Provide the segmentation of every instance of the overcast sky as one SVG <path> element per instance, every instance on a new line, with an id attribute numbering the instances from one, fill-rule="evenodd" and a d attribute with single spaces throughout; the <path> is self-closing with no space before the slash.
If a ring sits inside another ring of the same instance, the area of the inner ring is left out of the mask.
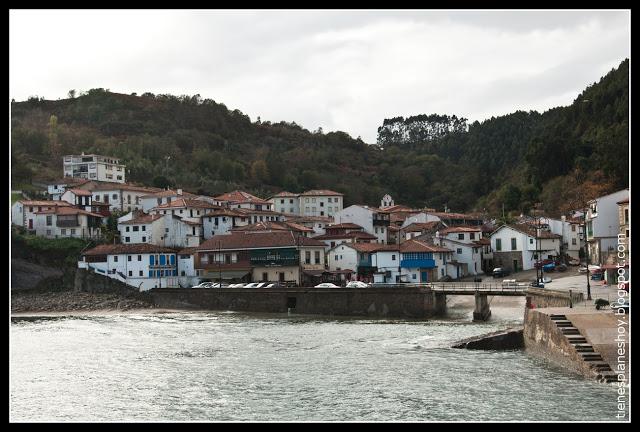
<path id="1" fill-rule="evenodd" d="M 310 130 L 341 130 L 372 143 L 384 118 L 436 113 L 462 116 L 474 121 L 521 110 L 543 111 L 557 105 L 569 105 L 582 90 L 630 55 L 630 11 L 87 11 L 40 11 L 14 10 L 10 12 L 10 97 L 19 101 L 35 94 L 50 99 L 65 98 L 70 89 L 81 91 L 100 87 L 123 93 L 144 93 L 197 94 L 246 113 L 252 120 L 293 121 Z"/>

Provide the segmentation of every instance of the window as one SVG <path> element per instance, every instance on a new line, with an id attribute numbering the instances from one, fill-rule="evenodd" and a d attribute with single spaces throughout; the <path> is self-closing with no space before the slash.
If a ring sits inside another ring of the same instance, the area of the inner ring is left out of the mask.
<path id="1" fill-rule="evenodd" d="M 460 240 L 464 240 L 464 233 L 459 233 L 458 235 L 458 239 Z"/>
<path id="2" fill-rule="evenodd" d="M 319 264 L 321 263 L 320 260 L 320 253 L 319 251 L 315 251 L 314 257 L 315 259 L 315 264 Z"/>
<path id="3" fill-rule="evenodd" d="M 142 261 L 142 256 L 140 255 L 138 255 L 137 258 L 138 261 Z"/>
<path id="4" fill-rule="evenodd" d="M 572 238 L 572 245 L 576 245 L 576 239 L 574 238 Z"/>
<path id="5" fill-rule="evenodd" d="M 291 204 L 293 204 L 293 199 L 290 199 L 289 202 Z"/>
<path id="6" fill-rule="evenodd" d="M 165 233 L 168 233 L 169 232 L 169 228 L 165 228 Z"/>
<path id="7" fill-rule="evenodd" d="M 70 233 L 72 236 L 76 234 L 76 229 L 74 228 L 72 228 L 70 232 Z"/>
<path id="8" fill-rule="evenodd" d="M 501 239 L 496 239 L 496 251 L 501 251 Z"/>
<path id="9" fill-rule="evenodd" d="M 139 276 L 142 277 L 143 276 L 143 272 L 141 269 L 139 272 Z"/>
<path id="10" fill-rule="evenodd" d="M 285 200 L 283 199 L 281 199 L 281 204 L 284 204 Z"/>
<path id="11" fill-rule="evenodd" d="M 118 195 L 117 194 L 113 194 L 112 197 L 113 200 L 117 200 L 118 199 Z"/>
<path id="12" fill-rule="evenodd" d="M 142 242 L 145 243 L 146 241 L 146 236 L 143 236 L 142 238 Z"/>
<path id="13" fill-rule="evenodd" d="M 629 211 L 630 210 L 626 209 L 624 211 L 624 221 L 626 225 L 629 221 Z"/>
<path id="14" fill-rule="evenodd" d="M 61 235 L 66 235 L 66 229 L 61 229 Z"/>
<path id="15" fill-rule="evenodd" d="M 396 255 L 394 254 L 392 254 L 392 261 L 395 261 L 396 259 Z"/>
<path id="16" fill-rule="evenodd" d="M 575 232 L 576 231 L 576 227 L 575 224 L 572 224 L 571 227 L 572 232 Z"/>
<path id="17" fill-rule="evenodd" d="M 128 254 L 127 259 L 130 263 L 132 261 L 132 257 L 133 256 L 129 255 Z"/>
<path id="18" fill-rule="evenodd" d="M 315 203 L 316 202 L 316 198 L 312 198 L 312 201 L 310 202 Z"/>
<path id="19" fill-rule="evenodd" d="M 462 254 L 462 248 L 457 248 L 456 253 L 458 254 Z"/>
<path id="20" fill-rule="evenodd" d="M 117 262 L 118 262 L 118 256 L 116 256 L 118 255 L 114 256 L 114 260 L 112 261 Z"/>
<path id="21" fill-rule="evenodd" d="M 142 225 L 141 228 L 142 231 L 146 231 L 146 225 Z"/>
<path id="22" fill-rule="evenodd" d="M 132 271 L 128 271 L 128 276 L 131 277 L 133 273 Z"/>
<path id="23" fill-rule="evenodd" d="M 46 218 L 46 224 L 47 226 L 51 226 L 52 224 L 52 217 L 51 215 L 47 215 Z"/>
<path id="24" fill-rule="evenodd" d="M 629 236 L 629 232 L 628 228 L 625 232 L 625 236 L 628 240 Z"/>
<path id="25" fill-rule="evenodd" d="M 338 255 L 333 256 L 335 257 L 335 261 L 338 261 Z"/>
<path id="26" fill-rule="evenodd" d="M 533 244 L 533 238 L 530 238 L 529 241 L 530 244 Z"/>
<path id="27" fill-rule="evenodd" d="M 125 231 L 128 232 L 130 231 L 130 227 L 128 226 L 126 226 Z"/>
<path id="28" fill-rule="evenodd" d="M 412 274 L 412 279 L 414 279 L 415 281 L 416 277 L 416 274 L 414 274 L 416 273 Z"/>
<path id="29" fill-rule="evenodd" d="M 470 233 L 469 236 L 470 239 L 473 240 L 475 239 L 475 233 Z"/>
<path id="30" fill-rule="evenodd" d="M 517 249 L 517 245 L 516 238 L 511 238 L 511 250 L 515 250 Z"/>
<path id="31" fill-rule="evenodd" d="M 324 207 L 324 202 L 320 202 L 320 207 Z"/>
<path id="32" fill-rule="evenodd" d="M 126 236 L 128 237 L 125 237 L 125 241 L 126 243 L 130 242 L 130 237 Z"/>
<path id="33" fill-rule="evenodd" d="M 311 255 L 310 251 L 305 251 L 305 263 L 307 264 L 311 264 Z"/>
<path id="34" fill-rule="evenodd" d="M 47 229 L 46 232 L 49 237 L 51 234 L 51 230 L 49 229 Z"/>
<path id="35" fill-rule="evenodd" d="M 139 230 L 139 226 L 133 226 L 133 232 L 138 232 Z"/>
<path id="36" fill-rule="evenodd" d="M 186 275 L 184 270 L 181 271 L 181 276 L 185 276 Z"/>

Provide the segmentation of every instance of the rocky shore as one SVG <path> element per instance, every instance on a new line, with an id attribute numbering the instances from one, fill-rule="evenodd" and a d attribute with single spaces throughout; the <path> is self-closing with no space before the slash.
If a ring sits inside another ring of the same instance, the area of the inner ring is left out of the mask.
<path id="1" fill-rule="evenodd" d="M 62 291 L 58 292 L 12 292 L 11 299 L 11 311 L 16 313 L 29 312 L 58 312 L 81 311 L 108 310 L 116 310 L 151 309 L 155 308 L 153 304 L 147 301 L 141 299 L 124 297 L 116 294 L 102 293 L 92 293 L 68 291 Z"/>

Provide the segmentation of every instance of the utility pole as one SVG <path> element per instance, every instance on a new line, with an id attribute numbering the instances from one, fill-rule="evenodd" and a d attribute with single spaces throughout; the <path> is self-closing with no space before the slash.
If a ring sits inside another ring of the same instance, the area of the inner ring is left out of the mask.
<path id="1" fill-rule="evenodd" d="M 588 250 L 587 233 L 587 224 L 586 220 L 587 214 L 587 208 L 585 207 L 583 216 L 584 224 L 583 232 L 585 248 L 585 259 L 587 271 L 586 270 L 587 280 L 587 300 L 592 300 L 591 295 L 590 287 L 590 283 L 589 260 Z"/>

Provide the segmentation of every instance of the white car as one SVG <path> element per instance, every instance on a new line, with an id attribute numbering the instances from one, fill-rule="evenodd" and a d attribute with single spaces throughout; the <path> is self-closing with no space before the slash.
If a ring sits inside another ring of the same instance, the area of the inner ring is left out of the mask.
<path id="1" fill-rule="evenodd" d="M 317 288 L 340 288 L 340 287 L 332 283 L 321 283 L 315 286 Z"/>
<path id="2" fill-rule="evenodd" d="M 211 283 L 209 282 L 201 282 L 201 283 L 192 287 L 193 288 L 208 288 Z"/>
<path id="3" fill-rule="evenodd" d="M 369 284 L 366 283 L 361 281 L 351 281 L 347 283 L 346 287 L 349 288 L 365 288 L 369 287 Z"/>
<path id="4" fill-rule="evenodd" d="M 244 287 L 245 284 L 243 283 L 235 283 L 237 284 L 233 284 L 229 285 L 229 288 L 240 288 Z"/>
<path id="5" fill-rule="evenodd" d="M 244 288 L 257 288 L 262 283 L 253 282 L 255 283 L 249 283 L 245 285 L 244 284 Z"/>

